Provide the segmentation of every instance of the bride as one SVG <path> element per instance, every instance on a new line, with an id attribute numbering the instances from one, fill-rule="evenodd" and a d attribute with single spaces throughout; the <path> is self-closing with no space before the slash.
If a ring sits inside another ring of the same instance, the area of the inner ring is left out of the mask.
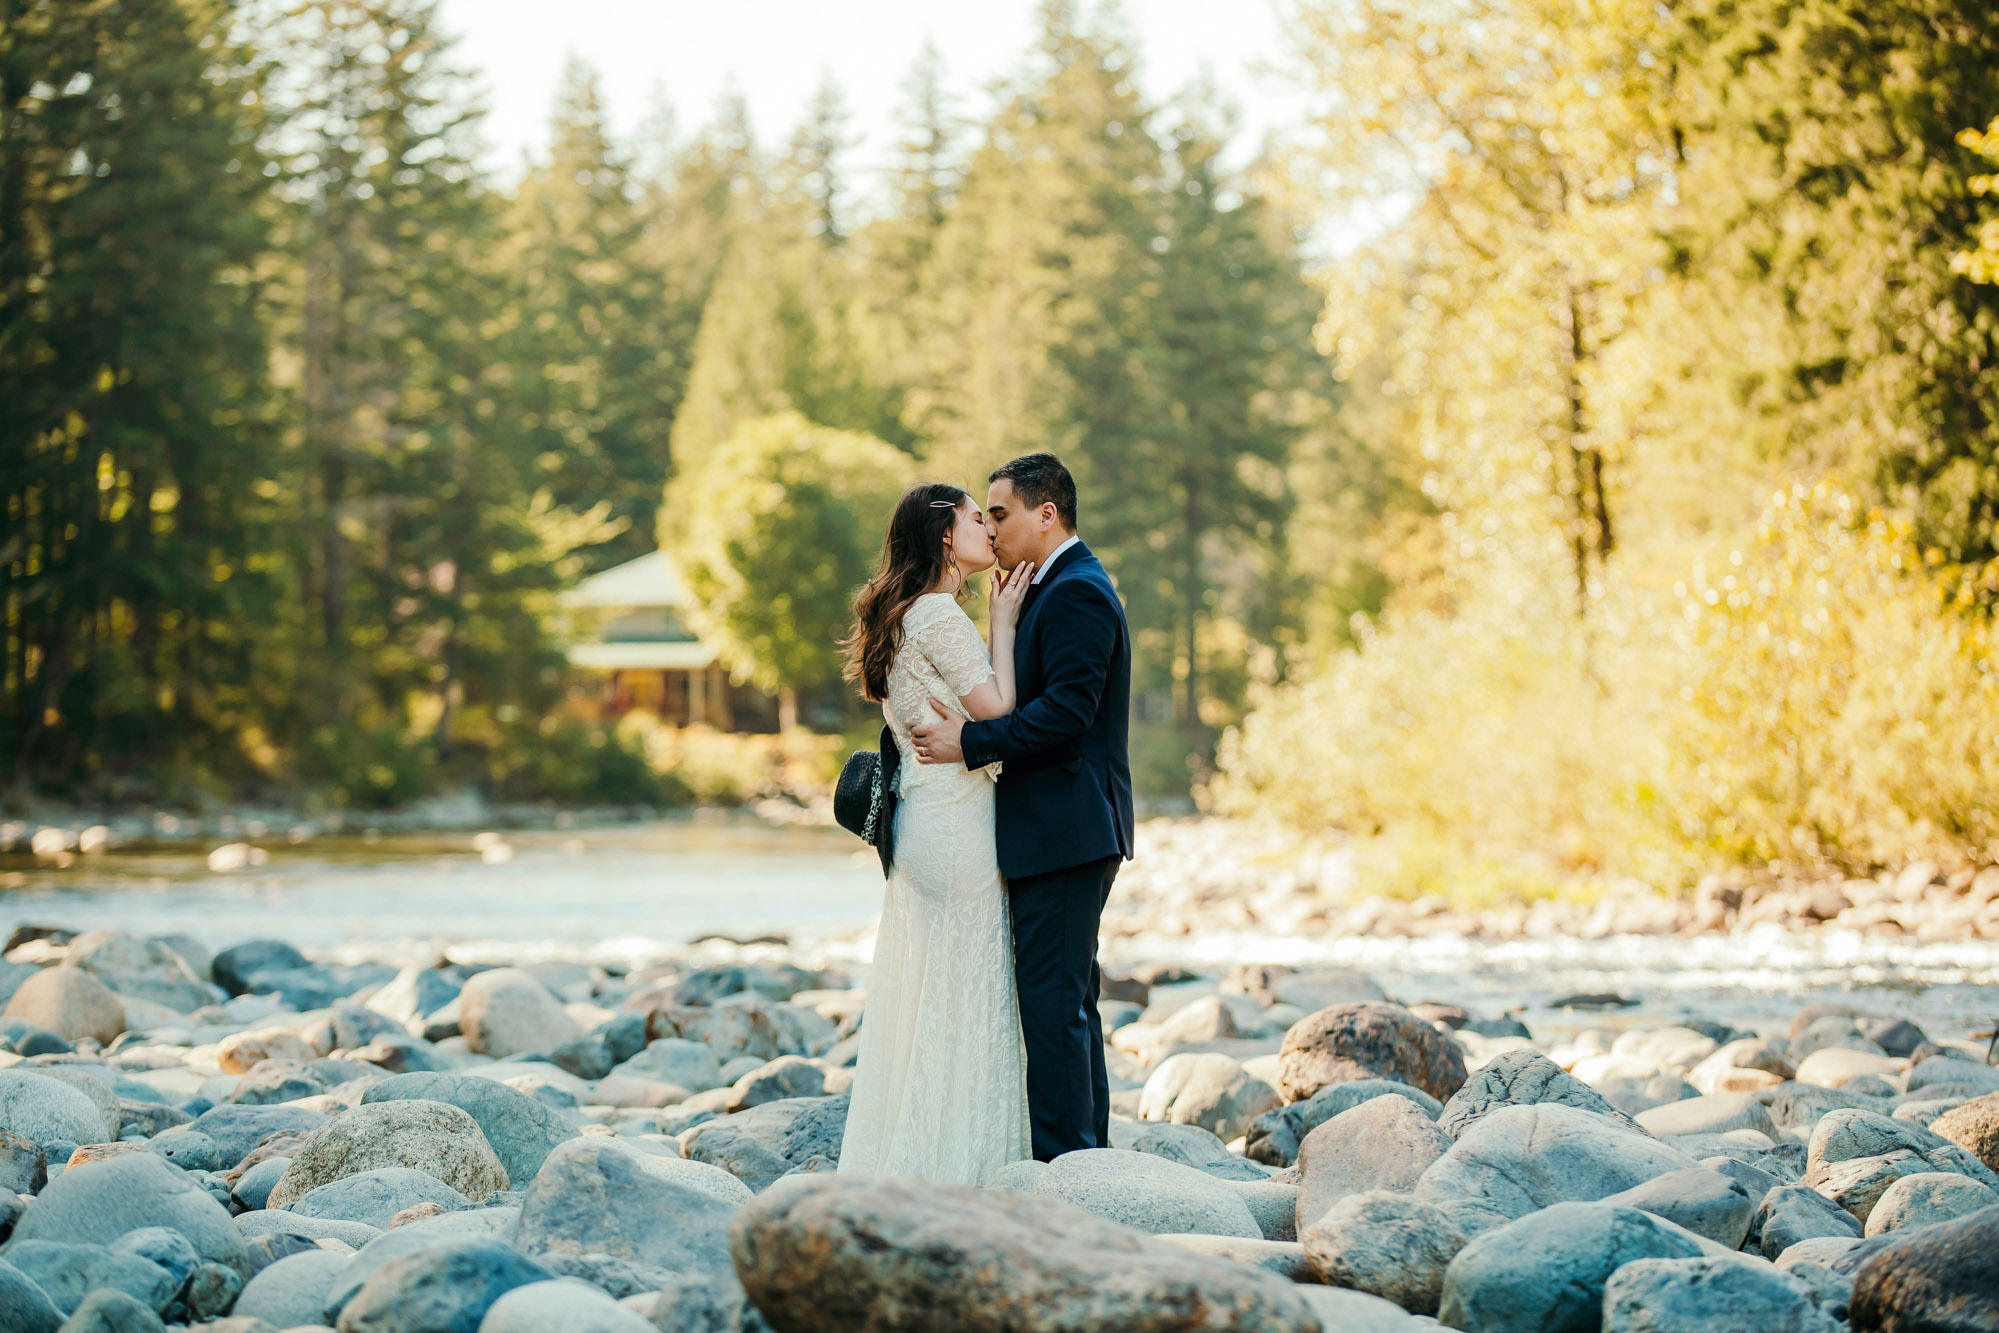
<path id="1" fill-rule="evenodd" d="M 918 484 L 903 494 L 891 517 L 878 571 L 858 595 L 847 672 L 870 701 L 880 701 L 902 757 L 893 872 L 886 888 L 839 1171 L 876 1175 L 917 1175 L 957 1183 L 984 1184 L 999 1167 L 1031 1155 L 1024 1054 L 1016 994 L 1008 901 L 996 855 L 994 779 L 998 770 L 917 764 L 909 729 L 934 719 L 932 698 L 977 720 L 1009 713 L 1015 698 L 1012 638 L 1032 566 L 994 577 L 990 652 L 960 604 L 970 577 L 995 566 L 995 555 L 983 515 L 968 493 L 948 484 Z"/>

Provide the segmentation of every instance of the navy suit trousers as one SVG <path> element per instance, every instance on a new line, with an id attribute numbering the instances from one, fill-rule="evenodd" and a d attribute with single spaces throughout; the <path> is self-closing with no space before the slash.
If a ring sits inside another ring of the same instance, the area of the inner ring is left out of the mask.
<path id="1" fill-rule="evenodd" d="M 1096 956 L 1101 915 L 1122 860 L 1117 855 L 1076 866 L 1010 880 L 1016 979 L 1027 1058 L 1026 1065 L 1033 1155 L 1046 1162 L 1067 1151 L 1109 1146 L 1109 1093 L 1102 1024 L 1098 1008 L 1101 978 Z"/>

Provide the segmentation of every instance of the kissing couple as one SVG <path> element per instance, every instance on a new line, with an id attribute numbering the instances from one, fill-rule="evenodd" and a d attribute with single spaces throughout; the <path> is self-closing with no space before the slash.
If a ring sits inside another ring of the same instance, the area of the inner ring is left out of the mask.
<path id="1" fill-rule="evenodd" d="M 1133 854 L 1134 822 L 1128 751 L 1131 640 L 1121 603 L 1103 566 L 1077 536 L 1077 491 L 1069 470 L 1051 453 L 1017 457 L 992 473 L 983 513 L 972 495 L 949 484 L 916 484 L 901 497 L 891 516 L 878 570 L 857 596 L 847 673 L 883 711 L 901 760 L 892 834 L 893 860 L 873 963 L 839 1171 L 872 1175 L 914 1175 L 977 1186 L 1011 1161 L 1109 1145 L 1109 1100 L 1096 959 L 1100 918 L 1121 862 Z M 987 643 L 962 608 L 970 578 L 995 566 Z"/>

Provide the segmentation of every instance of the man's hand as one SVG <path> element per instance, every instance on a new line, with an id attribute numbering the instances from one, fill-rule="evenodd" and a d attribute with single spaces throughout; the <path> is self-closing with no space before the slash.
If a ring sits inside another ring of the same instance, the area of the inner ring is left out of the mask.
<path id="1" fill-rule="evenodd" d="M 933 698 L 929 702 L 933 711 L 939 715 L 939 721 L 911 728 L 911 735 L 919 764 L 943 764 L 962 763 L 964 757 L 960 742 L 964 718 L 956 711 L 946 707 Z"/>

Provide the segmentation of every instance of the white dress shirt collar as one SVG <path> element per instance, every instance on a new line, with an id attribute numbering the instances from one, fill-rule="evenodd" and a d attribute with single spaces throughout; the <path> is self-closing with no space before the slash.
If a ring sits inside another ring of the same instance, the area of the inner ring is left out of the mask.
<path id="1" fill-rule="evenodd" d="M 1044 560 L 1031 579 L 1030 586 L 1039 585 L 1049 570 L 1066 551 L 1080 541 L 1079 535 L 1071 535 Z"/>

